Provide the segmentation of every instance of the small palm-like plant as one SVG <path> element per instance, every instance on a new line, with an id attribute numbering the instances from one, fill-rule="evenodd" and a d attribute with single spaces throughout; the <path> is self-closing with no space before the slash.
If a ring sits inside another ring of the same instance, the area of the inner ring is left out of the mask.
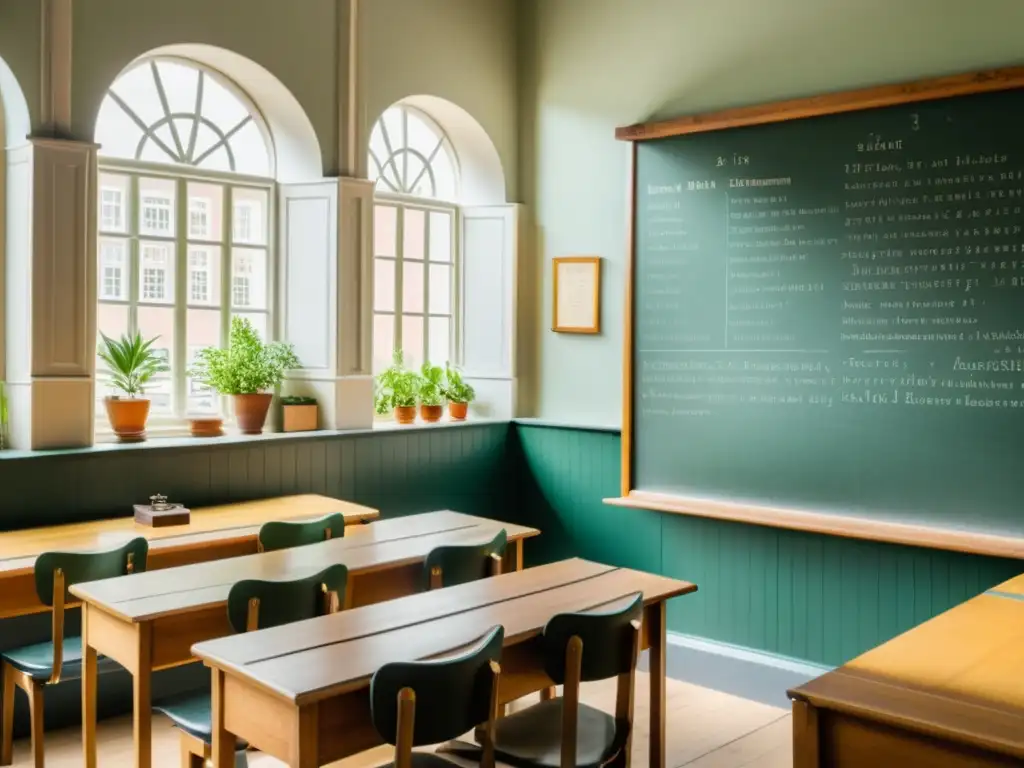
<path id="1" fill-rule="evenodd" d="M 136 398 L 144 394 L 144 387 L 155 375 L 169 371 L 168 363 L 151 347 L 159 336 L 145 341 L 137 330 L 133 335 L 123 334 L 120 339 L 113 339 L 101 333 L 102 340 L 97 353 L 108 369 L 112 386 L 121 391 L 129 398 Z"/>

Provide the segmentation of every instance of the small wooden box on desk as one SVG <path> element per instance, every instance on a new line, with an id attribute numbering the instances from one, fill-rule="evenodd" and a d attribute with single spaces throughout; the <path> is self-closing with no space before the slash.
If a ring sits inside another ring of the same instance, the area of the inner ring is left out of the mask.
<path id="1" fill-rule="evenodd" d="M 159 494 L 150 497 L 150 505 L 134 505 L 134 519 L 136 523 L 151 527 L 164 527 L 190 524 L 191 520 L 190 510 L 177 503 L 168 503 L 166 497 Z"/>

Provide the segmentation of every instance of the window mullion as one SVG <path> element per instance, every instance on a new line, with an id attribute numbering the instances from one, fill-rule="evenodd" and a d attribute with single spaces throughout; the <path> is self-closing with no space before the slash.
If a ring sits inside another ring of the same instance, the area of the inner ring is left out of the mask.
<path id="1" fill-rule="evenodd" d="M 452 266 L 452 274 L 450 281 L 452 291 L 450 305 L 451 320 L 450 341 L 452 348 L 449 355 L 455 365 L 462 365 L 464 356 L 462 347 L 463 331 L 461 324 L 463 299 L 465 286 L 462 272 L 461 243 L 460 237 L 462 211 L 457 207 L 450 218 L 451 235 L 450 239 L 451 247 L 450 258 Z"/>
<path id="2" fill-rule="evenodd" d="M 139 218 L 141 214 L 141 201 L 138 176 L 132 174 L 129 178 L 129 202 L 130 208 L 126 212 L 129 235 L 127 273 L 128 288 L 127 295 L 129 307 L 128 316 L 128 328 L 130 334 L 138 331 L 138 311 L 139 291 L 141 276 L 141 250 L 139 236 Z"/>
<path id="3" fill-rule="evenodd" d="M 403 304 L 404 268 L 404 226 L 405 210 L 404 206 L 396 206 L 395 257 L 395 272 L 394 327 L 393 331 L 394 339 L 393 349 L 405 351 L 403 347 L 402 322 L 404 310 Z"/>
<path id="4" fill-rule="evenodd" d="M 221 347 L 226 349 L 229 343 L 230 329 L 232 314 L 232 274 L 233 260 L 232 243 L 233 239 L 234 189 L 233 185 L 225 185 L 222 204 L 221 247 L 222 251 L 221 266 L 221 293 L 220 297 L 221 337 Z M 226 407 L 228 398 L 219 394 L 220 400 L 220 413 L 226 414 L 231 412 Z"/>
<path id="5" fill-rule="evenodd" d="M 174 404 L 174 413 L 180 418 L 185 418 L 187 411 L 187 388 L 186 381 L 188 321 L 187 310 L 189 285 L 188 278 L 187 234 L 189 223 L 189 212 L 187 182 L 183 179 L 179 179 L 176 185 L 176 193 L 177 201 L 175 230 L 174 315 L 175 340 L 173 354 L 174 358 L 172 380 Z"/>
<path id="6" fill-rule="evenodd" d="M 423 239 L 421 250 L 423 257 L 422 303 L 423 309 L 423 340 L 422 361 L 431 362 L 436 365 L 436 361 L 431 361 L 429 356 L 430 350 L 429 345 L 431 320 L 429 311 L 430 307 L 429 300 L 430 255 L 428 250 L 430 241 L 430 216 L 428 211 L 423 211 Z"/>

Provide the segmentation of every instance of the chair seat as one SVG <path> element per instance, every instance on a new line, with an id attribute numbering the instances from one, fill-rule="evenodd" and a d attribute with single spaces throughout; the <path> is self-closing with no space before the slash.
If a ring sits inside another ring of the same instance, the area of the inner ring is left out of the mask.
<path id="1" fill-rule="evenodd" d="M 178 728 L 208 744 L 212 742 L 212 713 L 211 694 L 209 688 L 201 691 L 194 691 L 167 698 L 154 704 L 152 709 L 167 716 Z M 247 749 L 246 741 L 236 740 L 235 752 Z"/>
<path id="2" fill-rule="evenodd" d="M 44 681 L 49 679 L 53 670 L 54 645 L 51 641 L 12 649 L 3 652 L 0 657 L 16 669 L 29 675 L 33 680 Z M 82 669 L 82 642 L 80 636 L 64 637 L 62 656 L 61 681 L 81 679 Z M 111 659 L 100 655 L 97 660 L 97 670 L 99 674 L 121 669 L 120 665 Z"/>
<path id="3" fill-rule="evenodd" d="M 561 730 L 563 698 L 541 702 L 497 720 L 495 724 L 495 738 L 496 758 L 510 765 L 525 768 L 561 768 Z M 628 733 L 618 733 L 615 717 L 580 702 L 578 708 L 576 767 L 581 768 L 598 768 L 612 758 L 624 747 Z"/>

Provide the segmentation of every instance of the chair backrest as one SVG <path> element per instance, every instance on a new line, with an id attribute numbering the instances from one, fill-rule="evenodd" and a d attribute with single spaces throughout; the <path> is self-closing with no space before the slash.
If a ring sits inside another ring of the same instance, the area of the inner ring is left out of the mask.
<path id="1" fill-rule="evenodd" d="M 490 664 L 499 660 L 504 638 L 504 628 L 499 625 L 489 630 L 480 640 L 464 653 L 435 660 L 390 663 L 383 666 L 373 675 L 370 688 L 371 717 L 374 727 L 385 742 L 394 745 L 398 740 L 399 693 L 410 688 L 415 693 L 415 711 L 412 746 L 420 746 L 434 744 L 458 737 L 491 718 L 492 696 L 497 679 Z"/>
<path id="2" fill-rule="evenodd" d="M 338 610 L 342 607 L 347 584 L 348 570 L 345 565 L 335 564 L 311 576 L 290 581 L 246 580 L 235 583 L 229 592 L 227 604 L 229 622 L 235 632 L 267 628 L 311 618 Z"/>
<path id="3" fill-rule="evenodd" d="M 258 536 L 259 550 L 266 552 L 317 543 L 333 538 L 344 537 L 345 521 L 342 513 L 332 513 L 315 519 L 300 521 L 273 521 L 265 523 L 261 526 Z"/>
<path id="4" fill-rule="evenodd" d="M 483 544 L 455 545 L 446 545 L 435 548 L 426 556 L 424 572 L 424 589 L 428 590 L 440 587 L 448 587 L 481 579 L 491 575 L 495 558 L 503 558 L 507 545 L 507 533 L 503 528 L 491 541 Z"/>
<path id="5" fill-rule="evenodd" d="M 35 562 L 34 572 L 37 595 L 44 605 L 52 607 L 54 603 L 54 588 L 55 574 L 59 569 L 63 575 L 65 590 L 65 599 L 71 599 L 66 593 L 67 588 L 77 583 L 117 577 L 131 573 L 145 571 L 147 562 L 148 542 L 144 537 L 137 537 L 117 548 L 109 550 L 88 552 L 46 552 L 39 555 Z"/>
<path id="6" fill-rule="evenodd" d="M 543 633 L 544 663 L 547 674 L 556 685 L 564 684 L 566 675 L 566 651 L 571 637 L 579 637 L 582 642 L 581 682 L 601 680 L 629 673 L 634 665 L 633 648 L 635 631 L 631 622 L 641 620 L 643 603 L 642 593 L 622 598 L 630 601 L 621 607 L 601 611 L 559 614 L 548 620 Z"/>

